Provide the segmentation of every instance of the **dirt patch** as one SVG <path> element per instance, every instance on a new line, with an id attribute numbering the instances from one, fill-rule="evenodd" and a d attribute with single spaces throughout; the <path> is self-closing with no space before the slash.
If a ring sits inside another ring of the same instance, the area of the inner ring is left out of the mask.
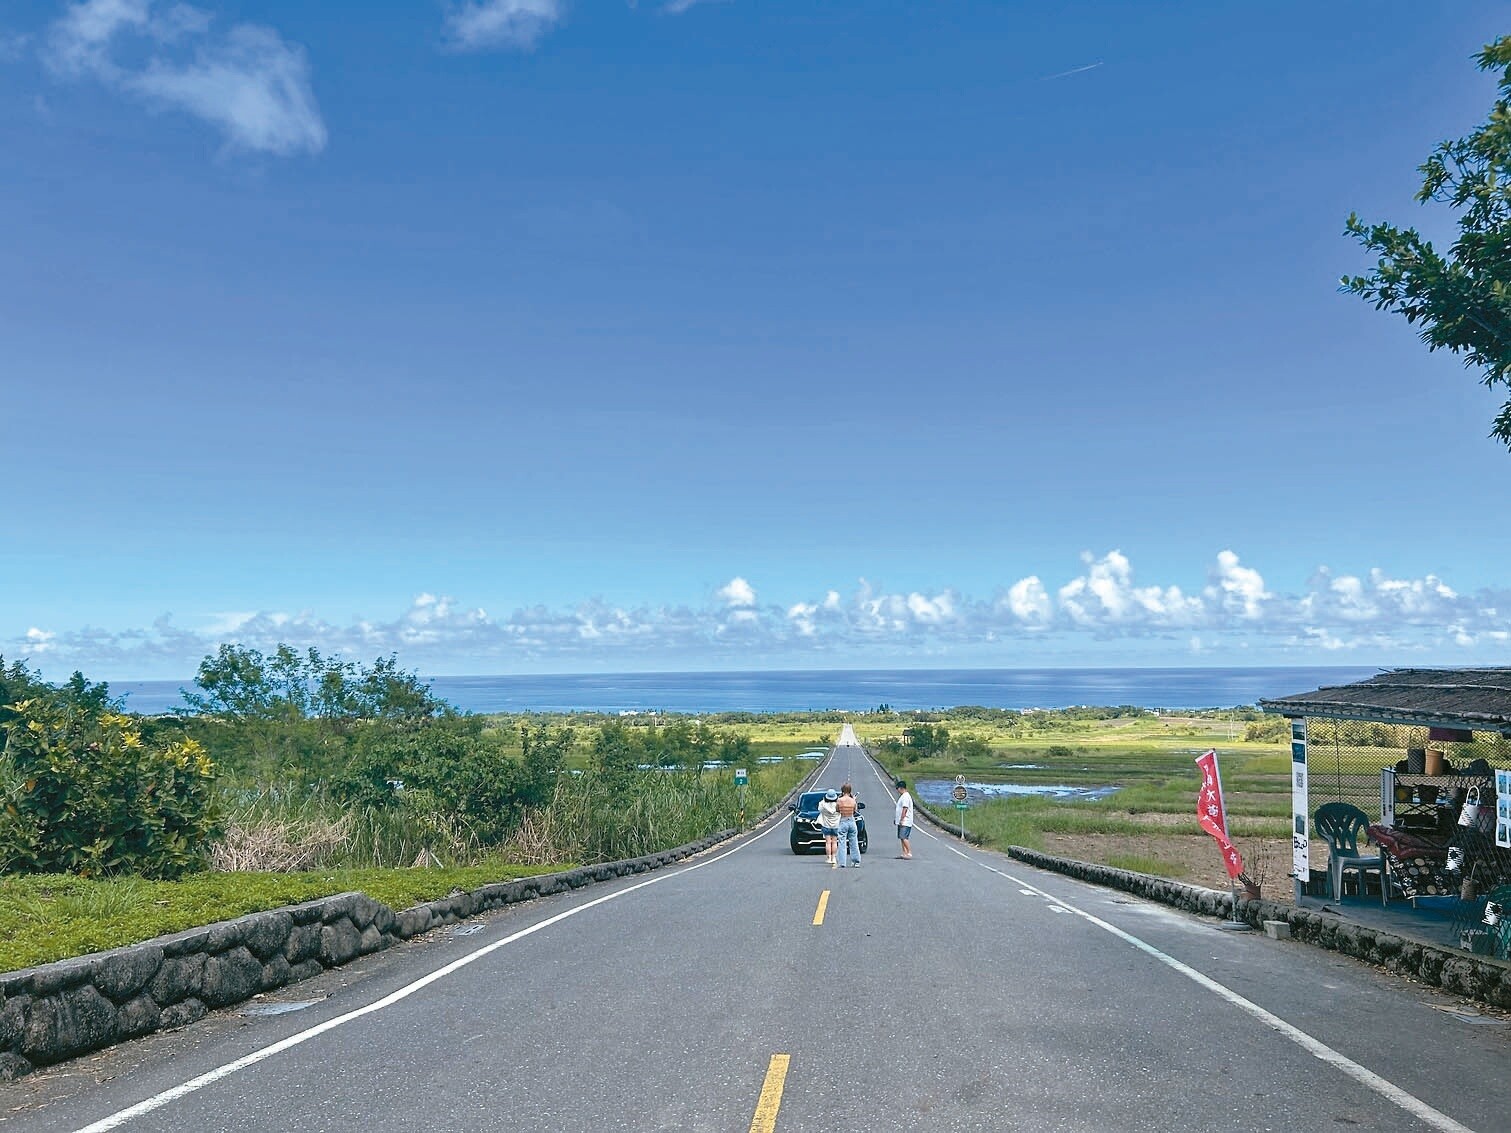
<path id="1" fill-rule="evenodd" d="M 1153 833 L 1133 835 L 1061 834 L 1043 834 L 1045 853 L 1087 862 L 1133 868 L 1128 859 L 1144 859 L 1138 870 L 1219 891 L 1228 891 L 1229 881 L 1214 839 L 1206 835 L 1192 836 Z M 1291 901 L 1293 891 L 1289 871 L 1291 846 L 1289 840 L 1240 838 L 1236 842 L 1249 874 L 1260 881 L 1264 898 L 1284 902 Z"/>

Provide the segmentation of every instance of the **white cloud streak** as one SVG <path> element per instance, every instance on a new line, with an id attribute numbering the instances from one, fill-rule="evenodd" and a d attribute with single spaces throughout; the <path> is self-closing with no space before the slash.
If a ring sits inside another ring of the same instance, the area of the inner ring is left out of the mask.
<path id="1" fill-rule="evenodd" d="M 60 79 L 97 81 L 158 108 L 185 112 L 218 128 L 231 150 L 286 155 L 321 152 L 328 134 L 312 92 L 309 63 L 302 47 L 286 42 L 272 29 L 244 22 L 216 35 L 210 13 L 185 4 L 167 4 L 154 0 L 82 0 L 69 6 L 49 30 L 41 52 L 47 67 Z"/>
<path id="2" fill-rule="evenodd" d="M 1117 663 L 1119 644 L 1146 642 L 1208 658 L 1234 655 L 1386 663 L 1422 656 L 1435 663 L 1471 652 L 1499 657 L 1511 639 L 1511 591 L 1460 594 L 1439 578 L 1395 579 L 1376 569 L 1354 576 L 1319 567 L 1301 594 L 1277 594 L 1230 549 L 1219 552 L 1208 568 L 1208 585 L 1191 595 L 1175 585 L 1140 585 L 1128 557 L 1114 549 L 1099 557 L 1085 554 L 1080 573 L 1053 589 L 1035 575 L 1016 580 L 991 599 L 974 599 L 955 590 L 893 592 L 862 580 L 848 597 L 835 589 L 782 604 L 763 604 L 751 582 L 737 575 L 702 606 L 622 606 L 594 598 L 565 610 L 529 605 L 500 618 L 442 595 L 421 592 L 397 618 L 334 624 L 308 612 L 207 613 L 198 631 L 177 626 L 165 615 L 148 628 L 123 632 L 32 626 L 0 647 L 5 655 L 64 672 L 76 667 L 90 674 L 185 676 L 222 642 L 232 641 L 267 650 L 281 643 L 363 658 L 396 653 L 404 663 L 432 672 L 503 672 L 535 666 L 593 668 L 662 666 L 841 660 L 858 668 L 877 658 L 968 656 L 1005 665 L 1032 663 L 1040 647 L 1108 649 L 1109 663 Z"/>
<path id="3" fill-rule="evenodd" d="M 479 51 L 499 47 L 527 51 L 532 50 L 546 33 L 565 19 L 566 11 L 564 0 L 465 0 L 450 7 L 446 17 L 445 30 L 449 44 L 461 51 Z"/>

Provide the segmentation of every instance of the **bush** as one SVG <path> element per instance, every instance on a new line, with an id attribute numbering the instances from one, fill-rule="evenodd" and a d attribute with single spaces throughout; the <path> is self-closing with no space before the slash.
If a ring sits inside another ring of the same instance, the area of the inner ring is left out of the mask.
<path id="1" fill-rule="evenodd" d="M 1288 718 L 1281 716 L 1268 716 L 1246 723 L 1243 737 L 1246 742 L 1282 742 L 1289 739 L 1291 722 Z"/>
<path id="2" fill-rule="evenodd" d="M 68 872 L 88 876 L 132 872 L 155 878 L 174 878 L 205 865 L 205 846 L 215 831 L 212 766 L 203 749 L 193 740 L 179 740 L 159 746 L 146 744 L 131 717 L 60 699 L 32 699 L 16 704 L 0 770 L 5 800 L 0 816 L 0 869 L 37 872 Z"/>

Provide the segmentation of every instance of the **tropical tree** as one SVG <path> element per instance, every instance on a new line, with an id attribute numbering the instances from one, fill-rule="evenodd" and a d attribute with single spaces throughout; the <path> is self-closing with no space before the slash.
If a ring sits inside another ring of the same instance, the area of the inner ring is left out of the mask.
<path id="1" fill-rule="evenodd" d="M 1483 384 L 1511 386 L 1511 36 L 1504 36 L 1485 47 L 1476 59 L 1481 70 L 1500 72 L 1499 93 L 1484 124 L 1458 140 L 1442 142 L 1420 169 L 1424 179 L 1415 199 L 1446 204 L 1459 212 L 1459 237 L 1445 256 L 1413 228 L 1401 229 L 1387 223 L 1367 224 L 1351 213 L 1345 231 L 1380 259 L 1367 275 L 1342 277 L 1341 287 L 1421 327 L 1420 336 L 1431 350 L 1446 348 L 1463 359 L 1467 368 L 1480 370 Z M 1491 435 L 1511 448 L 1511 400 L 1508 396 L 1493 424 Z"/>

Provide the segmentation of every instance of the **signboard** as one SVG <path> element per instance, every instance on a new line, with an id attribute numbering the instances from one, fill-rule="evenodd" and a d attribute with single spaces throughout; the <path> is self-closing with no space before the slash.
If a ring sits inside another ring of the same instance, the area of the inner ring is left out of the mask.
<path id="1" fill-rule="evenodd" d="M 1309 791 L 1307 764 L 1306 722 L 1303 717 L 1291 720 L 1293 844 L 1292 876 L 1298 884 L 1298 894 L 1310 880 L 1308 819 Z"/>
<path id="2" fill-rule="evenodd" d="M 736 786 L 746 786 L 748 783 L 748 773 L 747 769 L 741 768 L 735 770 L 735 775 L 734 782 Z"/>

